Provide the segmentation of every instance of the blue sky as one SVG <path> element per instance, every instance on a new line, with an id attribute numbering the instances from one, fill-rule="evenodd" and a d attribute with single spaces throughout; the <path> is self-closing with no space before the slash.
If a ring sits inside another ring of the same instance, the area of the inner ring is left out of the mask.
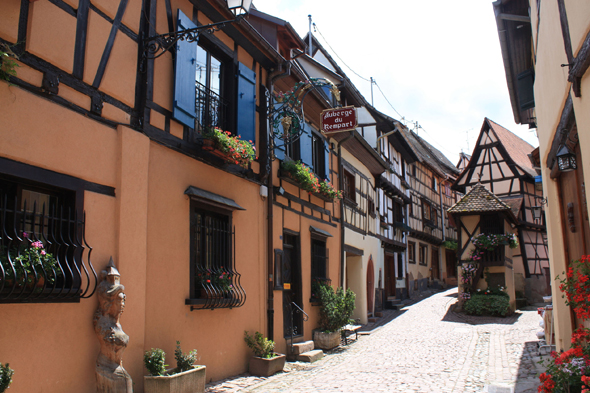
<path id="1" fill-rule="evenodd" d="M 374 78 L 387 99 L 382 95 L 377 87 L 373 87 L 374 107 L 399 120 L 404 117 L 408 126 L 414 129 L 413 122 L 419 122 L 418 134 L 443 152 L 452 161 L 456 164 L 460 151 L 471 152 L 485 116 L 505 127 L 536 147 L 538 143 L 535 131 L 514 123 L 505 77 L 491 0 L 455 0 L 451 2 L 436 0 L 365 0 L 361 1 L 341 0 L 337 2 L 316 0 L 253 0 L 258 10 L 288 21 L 302 37 L 308 32 L 308 14 L 319 29 L 314 34 L 338 62 L 352 81 L 370 103 L 371 97 L 371 84 L 363 79 Z"/>

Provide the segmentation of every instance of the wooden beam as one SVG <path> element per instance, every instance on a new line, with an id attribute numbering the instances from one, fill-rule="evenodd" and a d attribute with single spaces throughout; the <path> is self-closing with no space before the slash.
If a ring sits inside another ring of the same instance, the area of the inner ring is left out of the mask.
<path id="1" fill-rule="evenodd" d="M 530 16 L 526 16 L 511 14 L 502 13 L 498 15 L 499 18 L 503 20 L 519 22 L 528 23 L 530 24 Z"/>

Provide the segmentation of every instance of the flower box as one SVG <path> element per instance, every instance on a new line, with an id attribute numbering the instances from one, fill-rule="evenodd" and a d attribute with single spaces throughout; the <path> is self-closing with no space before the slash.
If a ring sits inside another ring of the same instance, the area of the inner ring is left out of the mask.
<path id="1" fill-rule="evenodd" d="M 204 392 L 206 380 L 206 366 L 194 366 L 194 369 L 176 374 L 161 376 L 144 376 L 144 393 L 199 393 Z M 169 372 L 174 370 L 174 368 L 167 370 Z"/>
<path id="2" fill-rule="evenodd" d="M 253 356 L 255 357 L 250 358 L 249 365 L 249 373 L 256 376 L 268 377 L 278 372 L 283 370 L 286 360 L 286 355 L 282 354 L 275 354 L 276 356 L 272 358 L 264 358 Z"/>

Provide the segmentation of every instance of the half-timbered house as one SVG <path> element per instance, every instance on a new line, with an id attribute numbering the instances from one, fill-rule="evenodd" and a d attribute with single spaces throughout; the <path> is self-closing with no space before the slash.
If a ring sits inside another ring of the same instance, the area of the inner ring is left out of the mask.
<path id="1" fill-rule="evenodd" d="M 515 214 L 518 219 L 518 235 L 521 249 L 513 255 L 516 281 L 516 290 L 521 298 L 526 297 L 531 302 L 542 302 L 542 296 L 547 294 L 547 287 L 549 270 L 546 241 L 546 232 L 543 217 L 534 219 L 532 209 L 542 201 L 542 192 L 535 187 L 535 179 L 537 173 L 529 157 L 534 148 L 528 143 L 498 124 L 486 118 L 483 123 L 477 142 L 468 165 L 454 183 L 453 188 L 461 192 L 466 192 L 479 183 L 507 204 L 515 208 Z"/>
<path id="2" fill-rule="evenodd" d="M 456 267 L 456 256 L 454 251 L 457 239 L 457 232 L 445 211 L 457 201 L 457 193 L 449 187 L 460 171 L 439 151 L 414 132 L 402 126 L 402 134 L 418 160 L 411 165 L 406 166 L 407 177 L 409 181 L 411 202 L 408 206 L 408 223 L 410 230 L 407 249 L 408 267 L 408 286 L 410 294 L 414 291 L 425 291 L 429 286 L 452 285 L 457 284 Z"/>
<path id="3" fill-rule="evenodd" d="M 44 1 L 7 0 L 0 11 L 0 45 L 19 66 L 15 73 L 0 81 L 0 194 L 0 261 L 0 344 L 3 360 L 16 370 L 14 391 L 96 392 L 94 371 L 99 346 L 91 323 L 96 304 L 93 296 L 99 274 L 112 256 L 121 275 L 127 298 L 121 327 L 131 337 L 122 363 L 133 379 L 135 391 L 143 391 L 143 352 L 155 346 L 172 355 L 177 339 L 185 350 L 198 349 L 198 363 L 207 365 L 207 379 L 216 379 L 245 372 L 250 353 L 243 341 L 243 330 L 258 331 L 272 337 L 284 300 L 274 294 L 274 248 L 280 243 L 296 246 L 296 235 L 272 224 L 272 214 L 293 223 L 299 214 L 314 224 L 306 226 L 305 256 L 311 255 L 311 238 L 316 234 L 326 249 L 339 244 L 339 231 L 332 219 L 332 204 L 297 191 L 297 187 L 280 183 L 269 168 L 267 98 L 294 46 L 301 44 L 295 36 L 275 47 L 245 20 L 233 23 L 236 17 L 223 0 Z M 230 157 L 205 145 L 206 134 L 215 127 L 254 144 L 258 152 L 255 161 L 238 166 Z M 17 283 L 23 267 L 13 257 L 39 240 L 57 260 L 53 265 L 30 273 L 31 288 Z M 282 186 L 292 196 L 272 199 L 273 186 Z M 188 33 L 199 31 L 198 41 Z M 337 263 L 330 273 L 337 277 Z"/>
<path id="4" fill-rule="evenodd" d="M 590 173 L 590 135 L 587 131 L 590 126 L 590 107 L 588 100 L 590 81 L 588 70 L 590 62 L 590 7 L 587 1 L 575 0 L 548 2 L 520 0 L 502 0 L 493 2 L 494 11 L 508 89 L 515 122 L 535 127 L 539 140 L 538 166 L 542 176 L 543 199 L 537 200 L 536 207 L 546 220 L 549 249 L 550 283 L 556 283 L 556 278 L 570 267 L 571 262 L 590 254 L 590 224 L 588 210 L 588 189 L 585 185 L 585 175 Z M 580 326 L 589 327 L 588 322 L 578 321 L 566 304 L 558 285 L 551 285 L 556 350 L 566 350 L 570 347 L 572 331 Z"/>

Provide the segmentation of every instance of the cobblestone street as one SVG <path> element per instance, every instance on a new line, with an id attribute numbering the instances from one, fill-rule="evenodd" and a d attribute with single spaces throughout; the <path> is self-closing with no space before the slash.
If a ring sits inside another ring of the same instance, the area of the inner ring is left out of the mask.
<path id="1" fill-rule="evenodd" d="M 425 298 L 398 311 L 387 310 L 383 318 L 392 320 L 372 330 L 371 334 L 359 336 L 358 341 L 330 352 L 321 360 L 313 364 L 299 363 L 288 363 L 284 372 L 269 378 L 261 378 L 243 375 L 230 379 L 209 384 L 206 391 L 211 393 L 236 391 L 249 392 L 454 392 L 523 393 L 536 392 L 540 370 L 538 364 L 536 331 L 540 330 L 537 309 L 531 306 L 529 311 L 519 311 L 507 318 L 474 317 L 452 312 L 451 307 L 456 301 L 457 288 L 453 288 Z"/>

